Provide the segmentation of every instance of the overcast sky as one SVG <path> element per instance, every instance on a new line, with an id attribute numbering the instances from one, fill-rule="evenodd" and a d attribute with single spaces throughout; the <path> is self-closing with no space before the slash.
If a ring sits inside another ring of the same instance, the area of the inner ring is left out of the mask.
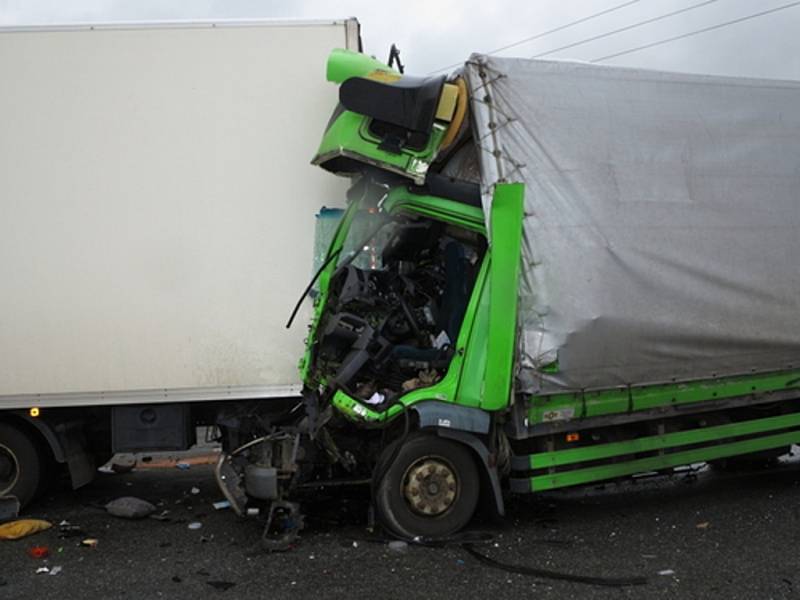
<path id="1" fill-rule="evenodd" d="M 0 26 L 121 21 L 270 18 L 322 18 L 356 16 L 362 24 L 362 36 L 367 52 L 385 60 L 392 41 L 399 45 L 409 73 L 423 74 L 467 58 L 471 52 L 492 50 L 621 4 L 624 0 L 533 0 L 516 2 L 504 0 L 409 0 L 386 2 L 375 0 L 354 0 L 335 2 L 316 0 L 277 1 L 263 0 L 0 0 Z M 605 61 L 609 63 L 671 70 L 800 80 L 800 5 L 707 33 Z M 693 5 L 706 4 L 696 9 L 651 24 L 553 54 L 547 58 L 590 60 L 790 3 L 785 0 L 638 0 L 620 10 L 500 53 L 515 56 L 530 56 Z"/>

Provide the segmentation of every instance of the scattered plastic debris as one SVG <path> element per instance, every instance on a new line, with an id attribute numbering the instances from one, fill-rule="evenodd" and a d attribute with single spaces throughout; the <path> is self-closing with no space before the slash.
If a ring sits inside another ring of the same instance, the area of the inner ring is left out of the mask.
<path id="1" fill-rule="evenodd" d="M 53 566 L 50 570 L 49 575 L 54 576 L 59 574 L 63 569 L 61 566 Z"/>
<path id="2" fill-rule="evenodd" d="M 86 537 L 86 534 L 79 525 L 73 525 L 65 520 L 59 523 L 59 529 L 58 536 L 60 539 L 64 539 L 76 537 Z"/>
<path id="3" fill-rule="evenodd" d="M 168 516 L 170 512 L 170 511 L 165 509 L 160 513 L 156 515 L 150 515 L 150 518 L 153 519 L 160 521 L 169 521 L 172 519 Z"/>
<path id="4" fill-rule="evenodd" d="M 36 574 L 48 574 L 50 571 L 49 567 L 44 566 L 36 569 Z"/>
<path id="5" fill-rule="evenodd" d="M 217 510 L 221 510 L 226 509 L 231 507 L 231 505 L 230 501 L 226 500 L 221 500 L 223 501 L 218 501 L 213 503 L 212 506 Z"/>
<path id="6" fill-rule="evenodd" d="M 385 395 L 378 392 L 374 392 L 366 401 L 366 403 L 372 405 L 377 405 L 382 404 L 385 400 Z"/>
<path id="7" fill-rule="evenodd" d="M 697 529 L 706 529 L 710 527 L 710 523 L 708 522 L 700 522 L 702 523 L 698 523 L 696 526 Z"/>
<path id="8" fill-rule="evenodd" d="M 12 520 L 17 518 L 20 510 L 20 504 L 18 498 L 15 496 L 0 496 L 0 522 Z"/>
<path id="9" fill-rule="evenodd" d="M 195 521 L 188 524 L 188 529 L 193 530 L 197 530 L 201 528 L 203 526 L 201 522 L 199 522 Z"/>
<path id="10" fill-rule="evenodd" d="M 433 341 L 433 346 L 437 349 L 441 349 L 447 346 L 451 345 L 451 341 L 449 337 L 443 329 L 436 337 Z"/>
<path id="11" fill-rule="evenodd" d="M 43 520 L 35 519 L 22 519 L 0 525 L 0 540 L 13 540 L 20 539 L 47 529 L 52 528 L 52 523 Z"/>
<path id="12" fill-rule="evenodd" d="M 248 517 L 254 517 L 259 515 L 260 513 L 260 509 L 256 507 L 251 507 L 253 508 L 248 508 L 246 513 Z"/>
<path id="13" fill-rule="evenodd" d="M 666 569 L 665 570 L 661 570 L 656 574 L 663 576 L 675 575 L 675 571 L 671 569 Z"/>
<path id="14" fill-rule="evenodd" d="M 116 499 L 108 503 L 105 507 L 108 513 L 121 518 L 134 519 L 138 519 L 146 517 L 150 515 L 156 511 L 156 507 L 149 502 L 132 496 L 127 496 Z"/>
<path id="15" fill-rule="evenodd" d="M 192 466 L 188 463 L 184 462 L 183 462 L 176 463 L 175 467 L 181 470 L 189 470 Z"/>
<path id="16" fill-rule="evenodd" d="M 50 554 L 49 548 L 46 546 L 35 546 L 28 549 L 27 553 L 31 558 L 38 559 L 42 559 L 47 558 Z"/>
<path id="17" fill-rule="evenodd" d="M 192 487 L 190 491 L 192 495 L 197 495 L 200 493 L 200 489 L 197 487 Z"/>
<path id="18" fill-rule="evenodd" d="M 81 541 L 80 546 L 84 547 L 95 548 L 96 548 L 99 542 L 99 540 L 95 538 L 88 538 Z"/>
<path id="19" fill-rule="evenodd" d="M 399 553 L 403 553 L 408 550 L 408 546 L 407 542 L 399 540 L 393 540 L 388 543 L 388 547 L 392 552 Z"/>

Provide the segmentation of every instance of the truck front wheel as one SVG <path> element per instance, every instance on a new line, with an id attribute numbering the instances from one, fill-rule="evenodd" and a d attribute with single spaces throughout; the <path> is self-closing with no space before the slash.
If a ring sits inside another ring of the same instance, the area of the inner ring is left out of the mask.
<path id="1" fill-rule="evenodd" d="M 419 536 L 429 538 L 439 538 L 453 534 L 468 524 L 474 513 L 478 501 L 480 480 L 476 466 L 470 451 L 460 444 L 425 432 L 414 435 L 398 449 L 389 446 L 379 466 L 394 457 L 378 485 L 375 499 L 377 514 L 382 524 L 393 533 L 404 538 Z"/>
<path id="2" fill-rule="evenodd" d="M 12 495 L 17 497 L 22 507 L 28 504 L 35 496 L 42 480 L 43 464 L 41 452 L 35 441 L 23 432 L 7 423 L 0 423 L 0 496 Z"/>

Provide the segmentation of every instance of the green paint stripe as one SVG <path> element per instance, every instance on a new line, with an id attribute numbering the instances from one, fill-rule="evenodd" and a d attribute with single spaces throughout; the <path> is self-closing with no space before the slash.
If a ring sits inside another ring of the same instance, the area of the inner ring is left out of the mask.
<path id="1" fill-rule="evenodd" d="M 587 392 L 583 395 L 579 392 L 530 397 L 528 417 L 533 424 L 541 423 L 545 421 L 542 415 L 557 409 L 572 408 L 578 417 L 590 417 L 608 414 L 619 414 L 627 412 L 629 402 L 632 403 L 633 412 L 665 406 L 671 406 L 739 397 L 748 395 L 788 389 L 797 389 L 800 385 L 800 371 L 795 370 L 748 376 L 734 376 L 710 380 L 704 380 L 662 385 L 645 386 Z M 587 413 L 583 414 L 583 402 L 585 398 Z"/>
<path id="2" fill-rule="evenodd" d="M 800 413 L 797 413 L 705 428 L 640 438 L 639 439 L 530 455 L 530 469 L 546 468 L 586 461 L 691 444 L 779 429 L 800 425 Z"/>
<path id="3" fill-rule="evenodd" d="M 582 484 L 656 470 L 712 460 L 741 454 L 745 454 L 792 444 L 800 441 L 800 430 L 786 433 L 692 450 L 635 460 L 618 464 L 607 465 L 530 478 L 530 491 L 540 491 Z"/>

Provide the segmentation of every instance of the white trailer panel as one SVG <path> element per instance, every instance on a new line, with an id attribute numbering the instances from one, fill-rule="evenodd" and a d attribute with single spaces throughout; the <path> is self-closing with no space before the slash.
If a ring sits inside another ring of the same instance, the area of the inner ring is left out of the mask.
<path id="1" fill-rule="evenodd" d="M 302 355 L 305 326 L 302 314 L 291 331 L 283 328 L 288 314 L 311 275 L 314 215 L 323 205 L 336 206 L 344 196 L 344 187 L 308 162 L 337 96 L 323 75 L 329 50 L 358 44 L 357 21 L 351 19 L 337 22 L 293 22 L 208 23 L 0 30 L 0 282 L 0 408 L 31 405 L 31 394 L 44 394 L 39 404 L 141 402 L 283 395 L 298 388 L 297 359 Z"/>

